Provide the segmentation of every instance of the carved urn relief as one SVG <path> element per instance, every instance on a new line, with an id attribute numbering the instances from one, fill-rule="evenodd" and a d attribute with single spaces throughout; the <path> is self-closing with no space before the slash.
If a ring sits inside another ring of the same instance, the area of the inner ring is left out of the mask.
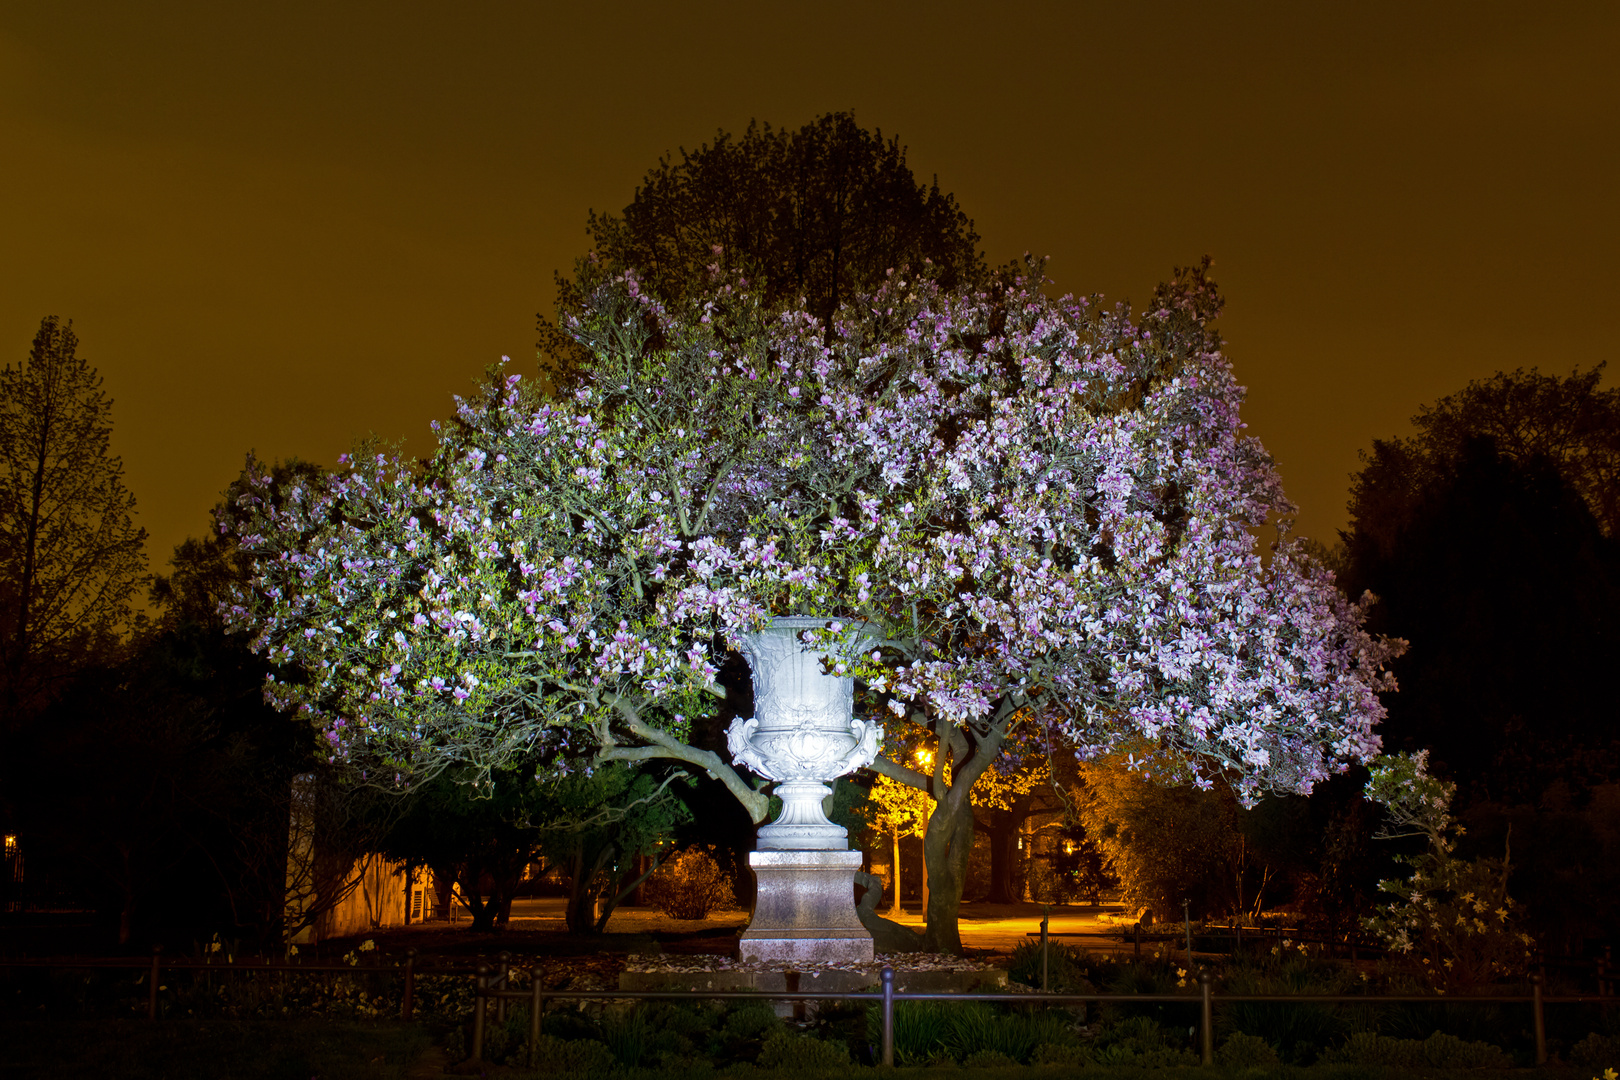
<path id="1" fill-rule="evenodd" d="M 756 716 L 735 720 L 728 731 L 728 746 L 735 763 L 773 782 L 784 807 L 776 821 L 759 828 L 757 850 L 749 856 L 758 887 L 753 918 L 739 945 L 745 960 L 871 961 L 874 952 L 870 935 L 860 923 L 854 907 L 853 876 L 863 860 L 859 851 L 848 851 L 847 831 L 826 818 L 822 800 L 831 793 L 829 781 L 873 762 L 877 752 L 878 723 L 853 717 L 854 678 L 823 673 L 824 650 L 803 643 L 802 633 L 830 625 L 834 620 L 803 616 L 778 617 L 759 632 L 745 637 L 742 648 L 752 672 Z M 847 627 L 844 640 L 860 648 L 878 639 L 866 626 L 856 625 Z"/>
<path id="2" fill-rule="evenodd" d="M 728 731 L 728 747 L 734 762 L 776 783 L 774 793 L 783 800 L 783 811 L 776 821 L 759 829 L 760 850 L 847 850 L 847 831 L 828 820 L 821 806 L 833 779 L 870 764 L 877 754 L 878 723 L 853 718 L 853 678 L 823 674 L 824 652 L 804 645 L 801 634 L 828 625 L 828 620 L 802 616 L 779 617 L 761 631 L 744 638 L 743 651 L 752 671 L 756 716 L 734 721 Z M 845 639 L 871 636 L 856 628 Z"/>

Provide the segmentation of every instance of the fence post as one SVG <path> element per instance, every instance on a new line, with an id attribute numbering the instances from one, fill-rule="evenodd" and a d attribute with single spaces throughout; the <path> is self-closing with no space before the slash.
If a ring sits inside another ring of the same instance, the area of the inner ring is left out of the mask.
<path id="1" fill-rule="evenodd" d="M 1184 925 L 1186 933 L 1187 957 L 1187 970 L 1192 970 L 1194 966 L 1193 959 L 1193 944 L 1190 926 L 1190 900 L 1184 898 Z"/>
<path id="2" fill-rule="evenodd" d="M 154 1021 L 158 1020 L 158 989 L 161 976 L 161 954 L 163 950 L 162 944 L 154 945 L 151 968 L 149 974 L 148 1019 Z"/>
<path id="3" fill-rule="evenodd" d="M 476 969 L 473 1035 L 470 1060 L 481 1061 L 485 1034 L 485 1014 L 488 1001 L 486 994 L 491 968 L 487 963 L 480 963 Z"/>
<path id="4" fill-rule="evenodd" d="M 1201 1061 L 1204 1066 L 1212 1066 L 1214 1061 L 1212 998 L 1213 975 L 1207 967 L 1200 969 L 1197 977 L 1201 995 Z"/>
<path id="5" fill-rule="evenodd" d="M 1139 918 L 1134 926 L 1134 963 L 1140 963 L 1141 957 L 1141 922 Z"/>
<path id="6" fill-rule="evenodd" d="M 1040 925 L 1040 940 L 1042 959 L 1042 975 L 1041 988 L 1043 992 L 1049 990 L 1049 905 L 1043 913 L 1043 918 Z"/>
<path id="7" fill-rule="evenodd" d="M 1536 1064 L 1541 1067 L 1547 1063 L 1546 1036 L 1543 1003 L 1543 989 L 1545 978 L 1541 973 L 1532 975 L 1533 1005 L 1533 1017 L 1536 1051 Z"/>
<path id="8" fill-rule="evenodd" d="M 1607 999 L 1614 994 L 1614 982 L 1609 977 L 1612 973 L 1612 946 L 1604 946 L 1604 956 L 1598 960 L 1598 969 L 1600 973 L 1600 978 L 1598 990 L 1600 997 L 1605 999 L 1600 1004 L 1600 1008 L 1606 1019 L 1611 1004 Z"/>
<path id="9" fill-rule="evenodd" d="M 497 957 L 499 964 L 498 973 L 494 981 L 495 988 L 499 991 L 504 991 L 510 988 L 509 976 L 511 955 L 510 951 L 501 951 Z M 506 1013 L 506 998 L 498 995 L 495 1001 L 496 1021 L 504 1024 Z"/>
<path id="10" fill-rule="evenodd" d="M 543 993 L 543 981 L 538 969 L 531 967 L 531 1007 L 529 1049 L 529 1066 L 533 1069 L 537 1060 L 539 1039 L 542 1033 L 542 1021 L 545 1004 Z"/>
<path id="11" fill-rule="evenodd" d="M 893 1067 L 894 1063 L 894 985 L 895 973 L 892 967 L 885 965 L 880 974 L 882 989 L 882 1065 Z"/>
<path id="12" fill-rule="evenodd" d="M 417 950 L 413 947 L 407 949 L 404 970 L 404 983 L 402 992 L 401 1015 L 401 1021 L 410 1022 L 413 1016 L 414 985 L 415 981 L 414 962 Z"/>

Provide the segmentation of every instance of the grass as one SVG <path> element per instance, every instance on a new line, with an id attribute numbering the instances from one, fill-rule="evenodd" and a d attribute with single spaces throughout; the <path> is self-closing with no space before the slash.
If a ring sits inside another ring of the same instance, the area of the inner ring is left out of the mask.
<path id="1" fill-rule="evenodd" d="M 99 1021 L 11 1021 L 0 1024 L 0 1076 L 8 1080 L 87 1080 L 117 1077 L 121 1080 L 310 1080 L 317 1077 L 374 1080 L 402 1078 L 432 1040 L 428 1031 L 419 1026 L 390 1022 L 182 1020 L 153 1023 L 143 1020 L 103 1020 Z"/>

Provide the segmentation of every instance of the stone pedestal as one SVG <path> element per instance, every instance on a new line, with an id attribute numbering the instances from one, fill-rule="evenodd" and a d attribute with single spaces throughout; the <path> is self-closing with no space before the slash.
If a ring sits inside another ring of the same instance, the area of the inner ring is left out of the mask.
<path id="1" fill-rule="evenodd" d="M 752 921 L 739 940 L 739 956 L 744 962 L 873 963 L 874 955 L 873 939 L 858 918 L 853 901 L 854 875 L 862 863 L 862 852 L 843 850 L 765 850 L 750 852 L 749 861 L 757 882 L 756 901 Z"/>

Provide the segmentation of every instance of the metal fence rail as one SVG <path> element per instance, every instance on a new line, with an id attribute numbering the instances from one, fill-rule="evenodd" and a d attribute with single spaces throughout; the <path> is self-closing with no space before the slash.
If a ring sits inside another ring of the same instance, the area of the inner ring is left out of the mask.
<path id="1" fill-rule="evenodd" d="M 1537 1065 L 1547 1064 L 1545 1004 L 1601 1003 L 1608 999 L 1595 996 L 1548 996 L 1543 993 L 1544 977 L 1532 975 L 1532 994 L 1455 997 L 1440 995 L 1293 995 L 1215 994 L 1213 974 L 1206 967 L 1198 972 L 1199 997 L 1180 994 L 1106 994 L 903 992 L 894 991 L 895 970 L 887 965 L 880 971 L 880 990 L 859 992 L 750 991 L 545 991 L 534 977 L 528 991 L 501 989 L 508 972 L 480 964 L 475 999 L 472 1059 L 482 1060 L 486 1015 L 491 1004 L 500 1009 L 508 999 L 530 1002 L 530 1064 L 539 1042 L 545 1001 L 550 998 L 574 1000 L 704 1000 L 871 1001 L 881 1003 L 881 1064 L 894 1065 L 893 1014 L 895 1002 L 930 1001 L 1066 1004 L 1113 1003 L 1157 1003 L 1198 1004 L 1200 1008 L 1200 1059 L 1204 1066 L 1214 1065 L 1213 1002 L 1334 1003 L 1431 1003 L 1492 1005 L 1525 1003 L 1532 1006 Z"/>
<path id="2" fill-rule="evenodd" d="M 1199 1035 L 1201 1063 L 1213 1065 L 1214 1041 L 1213 1008 L 1216 1003 L 1381 1004 L 1416 1003 L 1489 1006 L 1526 1003 L 1532 1007 L 1536 1065 L 1547 1064 L 1547 1044 L 1544 1007 L 1549 1004 L 1613 1004 L 1607 995 L 1545 995 L 1543 975 L 1532 975 L 1530 995 L 1453 996 L 1439 995 L 1315 995 L 1215 994 L 1213 973 L 1206 967 L 1197 973 L 1198 995 L 1178 994 L 1051 993 L 1036 990 L 1023 993 L 901 992 L 894 990 L 895 970 L 890 965 L 880 969 L 880 988 L 873 991 L 657 991 L 544 989 L 539 971 L 529 967 L 529 990 L 508 989 L 514 967 L 509 953 L 501 953 L 498 965 L 483 963 L 474 966 L 418 966 L 413 948 L 398 965 L 302 964 L 262 962 L 222 963 L 180 958 L 165 959 L 160 948 L 149 958 L 0 958 L 0 968 L 38 968 L 64 970 L 124 969 L 148 971 L 148 1019 L 159 1020 L 158 990 L 164 970 L 203 970 L 214 972 L 342 973 L 372 976 L 392 972 L 402 980 L 400 1019 L 412 1020 L 416 978 L 421 975 L 464 975 L 475 979 L 471 1059 L 481 1061 L 490 1010 L 502 1021 L 509 1000 L 530 1003 L 530 1059 L 538 1048 L 545 1005 L 549 999 L 595 1001 L 716 1000 L 874 1002 L 880 1005 L 882 1063 L 894 1064 L 894 1007 L 897 1002 L 937 1001 L 1067 1005 L 1097 1003 L 1197 1004 L 1200 1011 Z"/>

